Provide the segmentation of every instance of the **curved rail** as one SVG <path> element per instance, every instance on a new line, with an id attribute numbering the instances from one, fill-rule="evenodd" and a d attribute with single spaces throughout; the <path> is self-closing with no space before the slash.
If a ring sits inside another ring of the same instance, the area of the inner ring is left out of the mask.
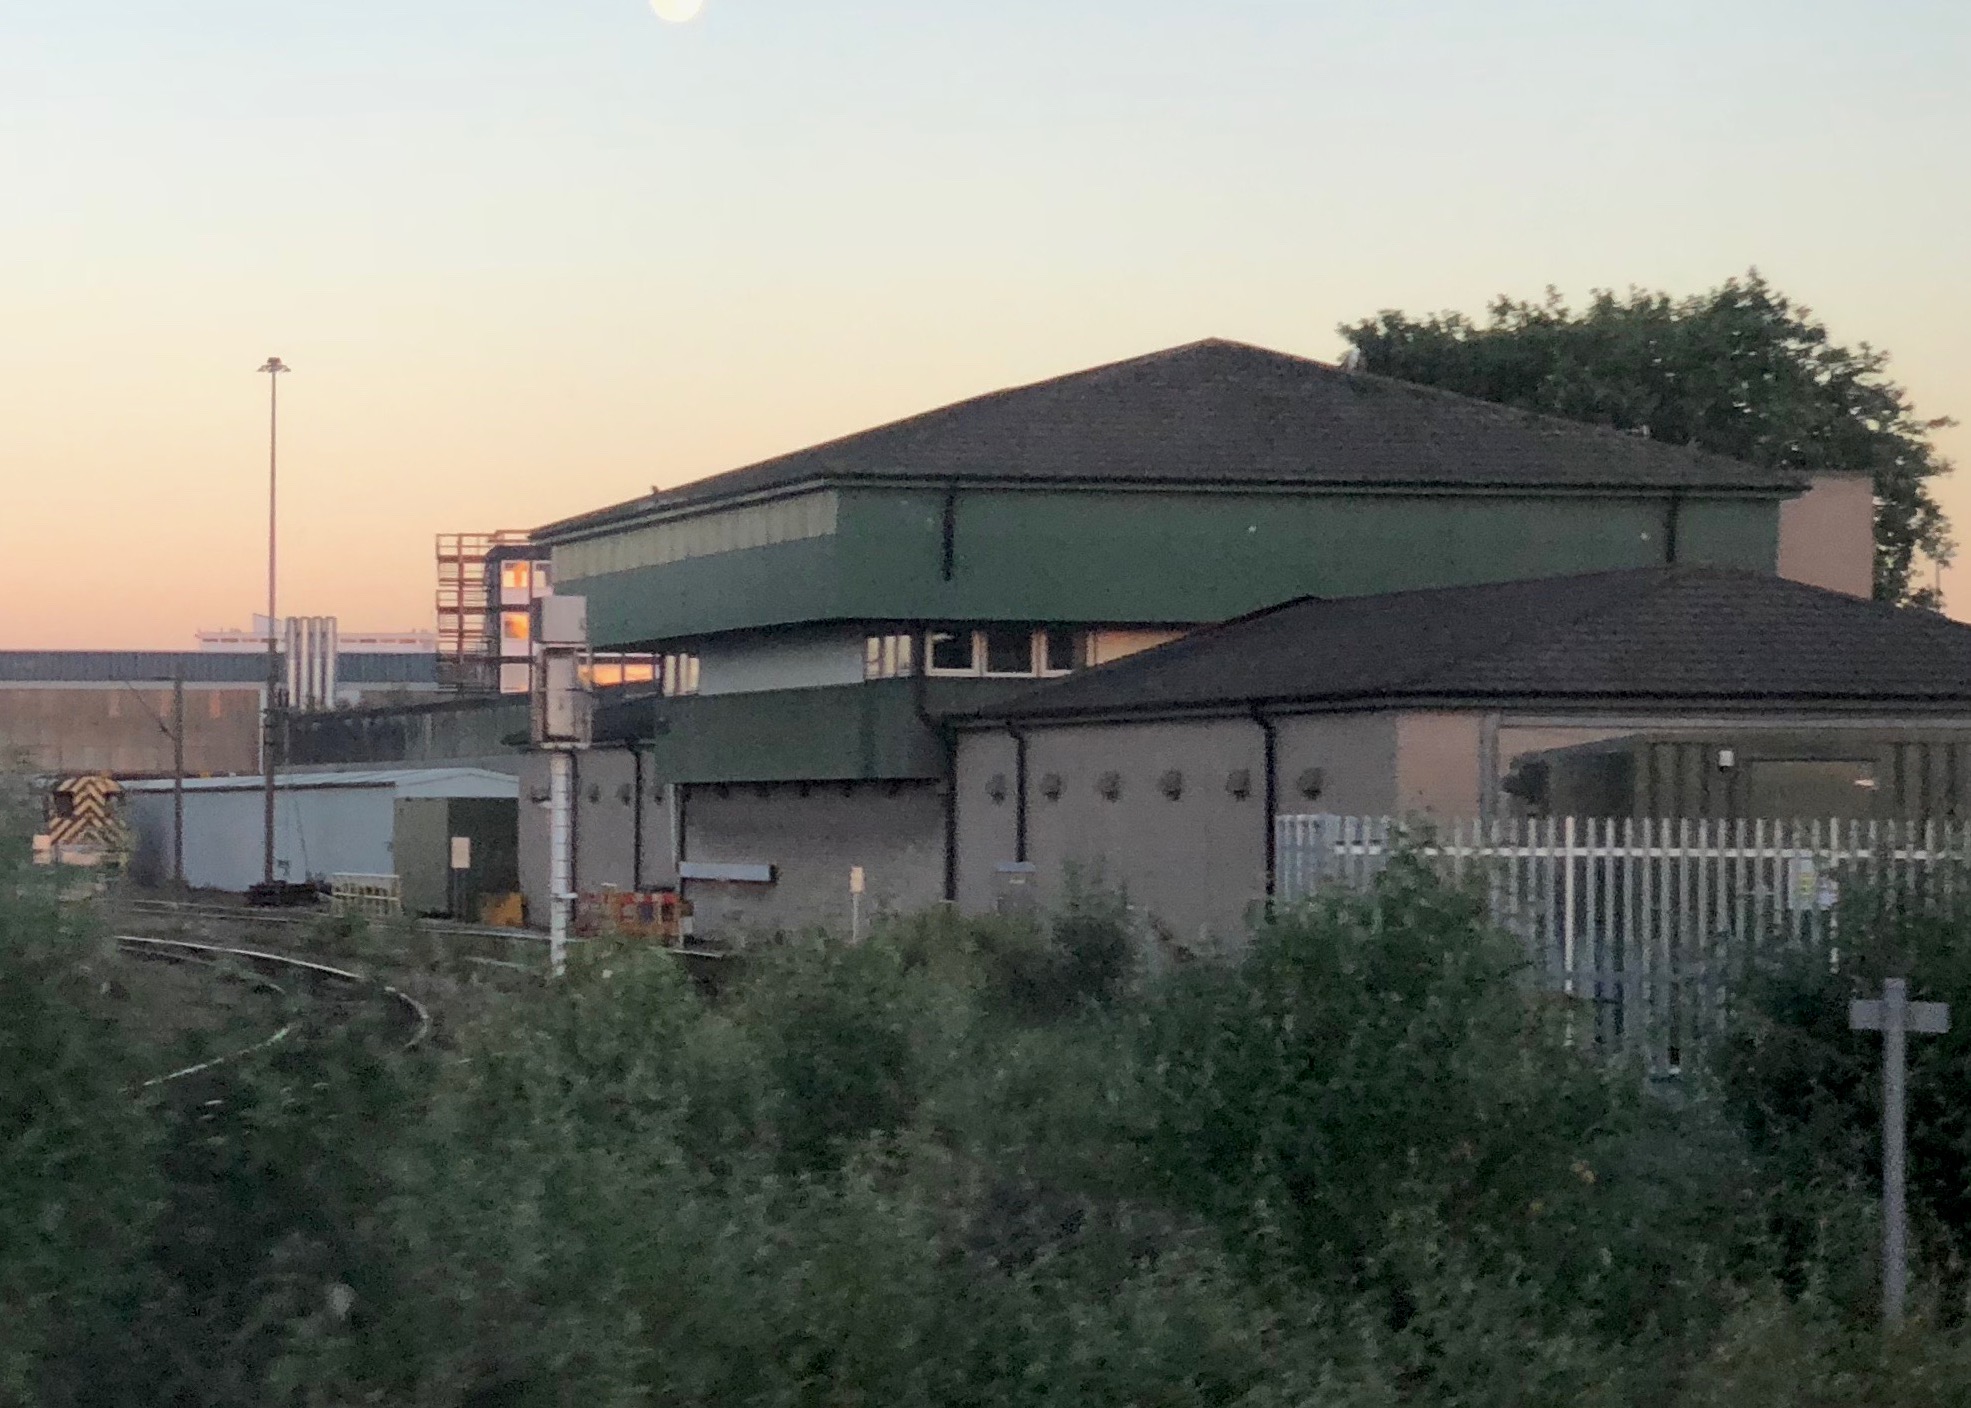
<path id="1" fill-rule="evenodd" d="M 289 925 L 314 923 L 330 916 L 328 910 L 317 908 L 260 908 L 240 905 L 144 898 L 131 898 L 120 902 L 136 914 L 168 916 L 190 920 L 214 920 L 260 924 Z M 545 950 L 549 940 L 548 934 L 531 930 L 470 924 L 441 919 L 418 919 L 414 922 L 422 929 L 445 936 L 499 939 L 522 945 L 536 945 Z"/>
<path id="2" fill-rule="evenodd" d="M 286 1040 L 295 1028 L 290 1022 L 262 1040 L 234 1051 L 140 1082 L 137 1088 L 147 1089 L 207 1071 L 221 1065 L 271 1048 Z M 191 953 L 163 951 L 142 940 L 119 936 L 119 946 L 136 945 L 126 950 L 150 960 L 218 967 L 213 958 Z M 271 992 L 282 998 L 288 996 L 285 988 L 260 974 L 234 975 L 250 978 L 258 991 Z"/>
<path id="3" fill-rule="evenodd" d="M 234 904 L 138 898 L 119 901 L 136 919 L 148 916 L 167 917 L 191 923 L 206 921 L 239 924 L 288 926 L 314 923 L 330 916 L 327 910 L 311 908 L 287 909 L 250 907 Z M 536 930 L 468 924 L 445 919 L 419 918 L 413 921 L 420 930 L 443 939 L 500 941 L 525 955 L 546 960 L 550 935 Z M 734 951 L 718 947 L 659 943 L 658 948 L 677 957 L 704 960 L 723 960 L 736 957 Z M 464 955 L 472 961 L 485 966 L 525 969 L 526 964 Z M 570 934 L 566 941 L 572 950 L 592 941 L 588 937 Z"/>
<path id="4" fill-rule="evenodd" d="M 432 1025 L 429 1011 L 421 1002 L 390 984 L 374 982 L 360 974 L 310 960 L 259 950 L 123 934 L 115 941 L 128 951 L 207 964 L 226 957 L 254 964 L 268 964 L 361 987 L 373 987 L 411 1014 L 413 1033 L 402 1049 L 408 1052 L 423 1043 Z M 141 1082 L 144 1089 L 186 1077 L 270 1048 L 287 1039 L 295 1027 L 291 1022 L 269 1037 L 246 1048 Z M 286 992 L 262 974 L 260 979 L 277 992 Z"/>

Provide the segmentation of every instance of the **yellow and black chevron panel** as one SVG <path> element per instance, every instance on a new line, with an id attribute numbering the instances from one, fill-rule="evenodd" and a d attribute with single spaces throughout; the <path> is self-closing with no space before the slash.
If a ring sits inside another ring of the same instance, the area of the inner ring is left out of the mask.
<path id="1" fill-rule="evenodd" d="M 48 800 L 48 834 L 56 846 L 93 846 L 112 848 L 121 845 L 125 834 L 120 815 L 121 786 L 112 778 L 101 773 L 60 779 L 50 790 Z"/>

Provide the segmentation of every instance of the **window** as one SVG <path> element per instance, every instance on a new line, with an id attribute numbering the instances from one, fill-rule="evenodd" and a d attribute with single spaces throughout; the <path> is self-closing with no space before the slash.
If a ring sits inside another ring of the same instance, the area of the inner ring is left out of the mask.
<path id="1" fill-rule="evenodd" d="M 523 643 L 531 640 L 531 624 L 530 613 L 523 611 L 508 611 L 501 614 L 501 628 L 503 640 Z"/>
<path id="2" fill-rule="evenodd" d="M 661 686 L 663 695 L 672 697 L 698 694 L 700 678 L 700 660 L 695 654 L 679 652 L 665 655 L 661 659 Z"/>
<path id="3" fill-rule="evenodd" d="M 552 576 L 551 565 L 548 560 L 540 560 L 532 563 L 532 587 L 533 595 L 538 597 L 552 594 Z"/>
<path id="4" fill-rule="evenodd" d="M 500 691 L 504 694 L 527 694 L 531 688 L 532 674 L 532 666 L 524 663 L 505 663 L 500 666 L 499 675 Z"/>
<path id="5" fill-rule="evenodd" d="M 531 590 L 531 563 L 524 560 L 510 560 L 503 563 L 501 569 L 501 584 L 503 591 L 511 591 L 526 594 Z"/>
<path id="6" fill-rule="evenodd" d="M 950 630 L 930 633 L 926 638 L 927 673 L 935 675 L 983 675 L 999 677 L 1028 677 L 1066 674 L 1084 665 L 1086 637 L 1080 632 L 1060 628 L 1038 629 L 1028 626 L 995 626 L 977 630 Z M 871 639 L 871 648 L 874 652 L 877 638 Z"/>
<path id="7" fill-rule="evenodd" d="M 584 672 L 584 679 L 594 688 L 611 688 L 625 685 L 656 682 L 660 662 L 653 656 L 608 653 L 594 656 Z"/>
<path id="8" fill-rule="evenodd" d="M 977 672 L 974 661 L 973 632 L 933 632 L 928 638 L 926 651 L 929 672 L 935 674 L 971 674 Z"/>
<path id="9" fill-rule="evenodd" d="M 906 634 L 871 635 L 867 638 L 865 654 L 865 678 L 870 680 L 904 677 L 914 674 L 914 637 Z"/>
<path id="10" fill-rule="evenodd" d="M 996 627 L 979 632 L 983 642 L 984 673 L 989 675 L 1030 676 L 1035 672 L 1035 633 L 1029 628 Z"/>

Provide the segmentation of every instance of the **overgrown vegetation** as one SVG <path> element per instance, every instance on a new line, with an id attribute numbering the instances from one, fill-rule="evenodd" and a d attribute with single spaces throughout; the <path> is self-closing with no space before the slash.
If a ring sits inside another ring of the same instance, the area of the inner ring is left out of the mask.
<path id="1" fill-rule="evenodd" d="M 1960 1037 L 1916 1051 L 1917 1199 L 1925 1233 L 1924 1313 L 1891 1345 L 1874 1325 L 1870 1048 L 1839 1022 L 1848 992 L 1906 961 L 1925 994 L 1971 1003 L 1961 924 L 1884 912 L 1846 925 L 1841 964 L 1773 968 L 1710 1086 L 1662 1099 L 1633 1071 L 1581 1051 L 1474 898 L 1399 862 L 1371 894 L 1290 910 L 1262 926 L 1241 958 L 1153 970 L 1138 962 L 1120 906 L 1089 894 L 1043 922 L 916 915 L 855 944 L 817 934 L 762 953 L 714 1000 L 660 950 L 590 947 L 563 983 L 487 997 L 420 1054 L 358 1030 L 317 1037 L 229 1070 L 194 1092 L 133 1093 L 90 983 L 90 921 L 27 878 L 0 895 L 7 1144 L 0 1156 L 0 1394 L 23 1404 L 807 1405 L 1722 1405 L 1963 1403 L 1971 1391 L 1960 1269 L 1967 1216 Z"/>

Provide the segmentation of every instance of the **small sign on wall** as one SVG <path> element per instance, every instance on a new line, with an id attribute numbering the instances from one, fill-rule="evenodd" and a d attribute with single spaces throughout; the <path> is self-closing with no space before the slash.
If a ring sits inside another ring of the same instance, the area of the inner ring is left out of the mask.
<path id="1" fill-rule="evenodd" d="M 453 836 L 450 840 L 450 870 L 461 871 L 469 870 L 471 866 L 471 837 Z"/>
<path id="2" fill-rule="evenodd" d="M 865 893 L 865 875 L 864 868 L 858 865 L 850 868 L 850 893 L 858 895 Z"/>
<path id="3" fill-rule="evenodd" d="M 1815 858 L 1808 856 L 1790 857 L 1787 863 L 1787 898 L 1789 910 L 1796 913 L 1831 911 L 1839 903 L 1839 885 L 1835 877 L 1821 870 Z"/>

